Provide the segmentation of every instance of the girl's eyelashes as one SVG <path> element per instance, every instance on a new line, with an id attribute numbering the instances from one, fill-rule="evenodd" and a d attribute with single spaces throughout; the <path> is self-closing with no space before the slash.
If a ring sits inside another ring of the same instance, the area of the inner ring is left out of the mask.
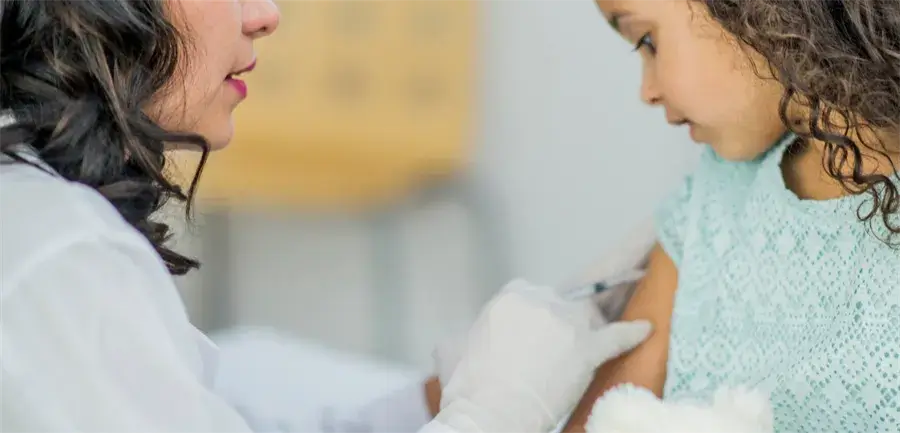
<path id="1" fill-rule="evenodd" d="M 656 55 L 656 46 L 653 40 L 651 33 L 647 32 L 641 37 L 635 45 L 634 51 L 638 51 L 643 48 L 646 48 L 651 55 Z"/>

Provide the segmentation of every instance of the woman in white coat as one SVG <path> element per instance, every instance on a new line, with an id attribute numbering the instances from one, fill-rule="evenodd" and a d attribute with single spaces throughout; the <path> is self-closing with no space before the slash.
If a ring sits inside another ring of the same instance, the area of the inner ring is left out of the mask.
<path id="1" fill-rule="evenodd" d="M 153 216 L 169 198 L 190 202 L 190 195 L 165 178 L 165 150 L 188 146 L 206 153 L 225 147 L 232 137 L 232 111 L 249 93 L 239 74 L 250 72 L 256 63 L 253 41 L 271 34 L 278 27 L 279 13 L 271 0 L 4 0 L 0 6 L 0 107 L 4 121 L 0 136 L 0 250 L 0 335 L 1 431 L 247 431 L 247 422 L 207 386 L 215 368 L 216 348 L 189 323 L 171 276 L 184 274 L 200 264 L 166 246 L 171 229 Z M 648 333 L 648 324 L 634 323 L 594 327 L 589 304 L 560 300 L 553 290 L 514 281 L 489 303 L 472 329 L 462 357 L 442 393 L 441 411 L 425 431 L 547 431 L 576 403 L 597 365 L 639 343 Z"/>

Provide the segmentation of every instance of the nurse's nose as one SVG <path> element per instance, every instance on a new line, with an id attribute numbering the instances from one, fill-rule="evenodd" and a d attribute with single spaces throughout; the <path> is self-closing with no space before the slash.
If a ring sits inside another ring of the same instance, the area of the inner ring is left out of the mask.
<path id="1" fill-rule="evenodd" d="M 280 12 L 278 8 L 272 0 L 243 0 L 243 21 L 242 30 L 244 34 L 254 39 L 261 38 L 270 35 L 277 29 L 280 19 Z"/>

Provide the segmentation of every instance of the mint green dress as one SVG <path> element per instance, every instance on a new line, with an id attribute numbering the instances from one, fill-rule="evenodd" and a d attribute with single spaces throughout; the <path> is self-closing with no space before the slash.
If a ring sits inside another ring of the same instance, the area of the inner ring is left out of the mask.
<path id="1" fill-rule="evenodd" d="M 854 196 L 828 201 L 803 201 L 786 189 L 780 168 L 781 159 L 793 136 L 788 136 L 757 161 L 736 163 L 723 160 L 707 147 L 696 172 L 687 178 L 680 190 L 663 205 L 656 218 L 660 242 L 680 270 L 673 314 L 665 399 L 698 398 L 708 400 L 720 385 L 754 385 L 771 392 L 777 432 L 900 432 L 900 252 L 877 239 L 887 233 L 879 219 L 872 226 L 857 221 L 856 208 L 872 204 L 870 196 Z"/>

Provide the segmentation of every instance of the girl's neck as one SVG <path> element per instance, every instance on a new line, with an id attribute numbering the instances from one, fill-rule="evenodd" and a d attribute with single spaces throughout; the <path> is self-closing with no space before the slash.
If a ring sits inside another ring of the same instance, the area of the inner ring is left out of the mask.
<path id="1" fill-rule="evenodd" d="M 814 141 L 806 145 L 800 146 L 795 149 L 790 149 L 785 153 L 781 167 L 784 178 L 785 184 L 798 198 L 808 200 L 828 200 L 842 197 L 849 194 L 839 181 L 832 178 L 827 174 L 823 164 L 825 153 L 825 143 Z M 900 160 L 900 152 L 890 152 L 890 159 L 861 145 L 861 150 L 863 157 L 863 172 L 893 176 Z M 849 175 L 853 159 L 851 154 L 848 158 L 845 171 Z"/>

